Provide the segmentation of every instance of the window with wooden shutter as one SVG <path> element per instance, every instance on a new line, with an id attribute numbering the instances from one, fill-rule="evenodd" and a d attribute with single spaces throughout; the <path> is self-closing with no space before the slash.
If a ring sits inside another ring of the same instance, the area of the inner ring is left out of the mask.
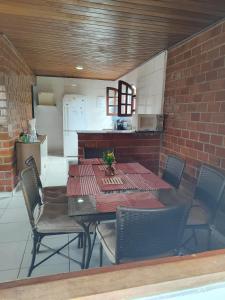
<path id="1" fill-rule="evenodd" d="M 118 116 L 131 116 L 133 112 L 133 89 L 131 85 L 126 82 L 120 80 L 118 83 Z"/>
<path id="2" fill-rule="evenodd" d="M 117 116 L 118 112 L 118 89 L 111 87 L 107 87 L 106 90 L 106 102 L 107 100 L 106 111 L 107 109 L 106 114 L 109 116 Z"/>

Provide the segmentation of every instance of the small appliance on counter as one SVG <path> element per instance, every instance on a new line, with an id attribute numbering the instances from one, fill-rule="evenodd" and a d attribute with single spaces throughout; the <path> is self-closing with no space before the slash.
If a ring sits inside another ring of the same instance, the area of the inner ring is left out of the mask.
<path id="1" fill-rule="evenodd" d="M 116 129 L 119 130 L 126 130 L 131 129 L 131 124 L 130 120 L 122 119 L 118 119 L 116 122 Z"/>
<path id="2" fill-rule="evenodd" d="M 138 123 L 137 131 L 163 131 L 163 124 L 164 118 L 162 114 L 140 114 L 138 115 L 137 116 L 137 125 Z"/>

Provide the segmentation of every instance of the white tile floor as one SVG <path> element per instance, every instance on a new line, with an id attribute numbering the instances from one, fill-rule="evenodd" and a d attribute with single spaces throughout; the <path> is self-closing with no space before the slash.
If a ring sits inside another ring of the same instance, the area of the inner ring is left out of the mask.
<path id="1" fill-rule="evenodd" d="M 26 277 L 31 260 L 32 238 L 30 225 L 22 193 L 21 191 L 17 191 L 13 196 L 0 195 L 0 282 L 24 278 Z M 44 186 L 61 185 L 66 185 L 69 161 L 62 157 L 49 157 L 47 162 L 46 173 L 43 177 L 42 180 Z M 55 255 L 34 270 L 32 274 L 32 277 L 72 271 L 79 271 L 80 267 L 73 262 L 59 255 Z M 51 247 L 56 248 L 64 244 L 72 236 L 66 235 L 58 237 L 48 237 L 42 241 Z M 64 253 L 80 260 L 82 254 L 82 250 L 77 248 L 77 243 L 76 241 L 64 249 Z M 99 263 L 98 249 L 98 245 L 97 243 L 93 253 L 91 264 L 92 267 L 97 267 Z M 50 253 L 50 252 L 41 247 L 41 251 L 37 257 L 37 262 Z M 107 265 L 109 263 L 105 261 Z"/>
<path id="2" fill-rule="evenodd" d="M 13 280 L 17 279 L 26 278 L 31 259 L 32 240 L 31 229 L 28 218 L 22 193 L 21 191 L 17 191 L 13 196 L 7 196 L 0 193 L 0 282 Z M 52 157 L 47 160 L 46 172 L 42 178 L 42 182 L 44 186 L 66 185 L 68 169 L 68 164 L 72 162 L 62 157 Z M 77 271 L 81 270 L 79 266 L 73 262 L 59 255 L 55 255 L 34 270 L 32 274 L 32 277 L 47 275 L 65 272 Z M 48 237 L 43 240 L 44 243 L 51 247 L 56 248 L 64 244 L 72 235 L 65 235 L 58 237 Z M 64 249 L 64 253 L 76 259 L 81 258 L 82 250 L 77 248 L 77 242 L 75 242 Z M 96 242 L 89 267 L 98 267 L 99 263 L 99 245 L 97 240 Z M 221 243 L 221 235 L 220 237 L 220 241 L 214 239 L 214 244 L 215 248 L 225 248 L 224 237 L 222 237 L 223 243 Z M 51 253 L 42 248 L 37 257 L 37 261 L 45 257 L 45 255 Z M 205 248 L 205 241 L 204 232 L 200 233 L 202 240 L 199 244 L 199 251 Z M 104 266 L 110 264 L 106 257 L 103 257 Z"/>

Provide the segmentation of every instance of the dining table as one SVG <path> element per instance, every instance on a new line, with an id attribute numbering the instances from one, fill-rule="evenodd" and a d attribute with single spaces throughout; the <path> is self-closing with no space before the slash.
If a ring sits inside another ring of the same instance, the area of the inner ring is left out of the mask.
<path id="1" fill-rule="evenodd" d="M 154 173 L 137 162 L 132 163 L 117 163 L 113 165 L 115 172 L 115 176 L 107 176 L 105 173 L 107 166 L 101 163 L 97 164 L 89 164 L 69 165 L 69 171 L 67 185 L 67 196 L 92 195 L 96 195 L 100 193 L 125 192 L 132 191 L 149 191 L 161 189 L 168 189 L 172 188 L 170 184 L 167 183 Z"/>
<path id="2" fill-rule="evenodd" d="M 183 197 L 173 187 L 151 171 L 140 164 L 136 162 L 132 163 L 117 163 L 113 165 L 115 172 L 115 176 L 109 176 L 105 175 L 106 166 L 101 159 L 89 159 L 88 163 L 84 160 L 80 165 L 69 165 L 67 186 L 68 204 L 68 216 L 75 218 L 77 222 L 81 225 L 84 231 L 84 245 L 83 254 L 85 258 L 85 267 L 88 269 L 94 244 L 95 242 L 91 243 L 91 231 L 93 231 L 92 224 L 96 224 L 102 221 L 112 220 L 116 220 L 116 210 L 118 206 L 149 209 L 159 209 L 167 205 L 171 205 L 179 203 Z"/>

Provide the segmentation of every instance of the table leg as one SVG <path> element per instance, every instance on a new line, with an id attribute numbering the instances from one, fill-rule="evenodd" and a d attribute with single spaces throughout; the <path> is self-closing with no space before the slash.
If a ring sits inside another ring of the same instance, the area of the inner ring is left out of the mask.
<path id="1" fill-rule="evenodd" d="M 91 257 L 92 250 L 91 243 L 90 231 L 89 231 L 91 223 L 85 224 L 87 223 L 80 222 L 79 224 L 81 225 L 84 231 L 84 239 L 83 250 L 82 265 L 81 269 L 88 269 Z M 87 258 L 86 255 L 86 251 L 87 253 Z"/>

